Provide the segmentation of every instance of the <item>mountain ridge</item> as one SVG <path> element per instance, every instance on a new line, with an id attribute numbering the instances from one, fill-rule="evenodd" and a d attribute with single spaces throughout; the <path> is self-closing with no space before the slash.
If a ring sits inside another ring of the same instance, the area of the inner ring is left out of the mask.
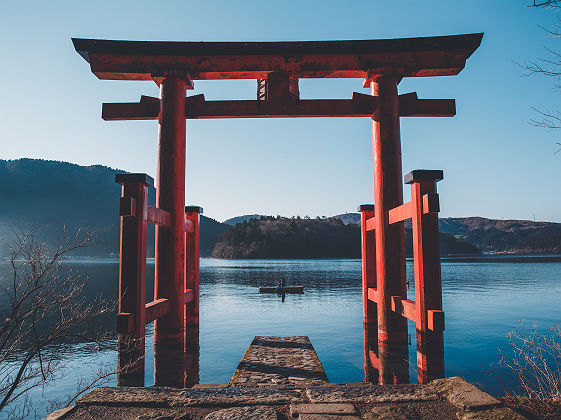
<path id="1" fill-rule="evenodd" d="M 89 228 L 94 230 L 96 246 L 77 253 L 83 255 L 102 257 L 119 253 L 119 201 L 121 186 L 115 182 L 115 174 L 126 172 L 101 165 L 83 166 L 67 162 L 49 160 L 24 158 L 13 160 L 0 160 L 0 256 L 8 256 L 16 233 L 33 230 L 37 238 L 52 248 L 56 247 L 57 238 L 62 234 L 64 228 L 70 234 L 81 228 Z M 217 238 L 229 227 L 203 215 L 201 215 L 201 255 L 209 257 Z M 154 226 L 148 225 L 147 256 L 154 256 Z M 155 205 L 155 188 L 149 188 L 149 204 Z"/>
<path id="2" fill-rule="evenodd" d="M 114 182 L 114 175 L 122 171 L 101 165 L 83 166 L 66 162 L 25 158 L 13 160 L 0 160 L 0 256 L 9 255 L 9 246 L 13 243 L 14 233 L 38 228 L 41 240 L 52 246 L 56 246 L 56 239 L 66 226 L 68 232 L 84 226 L 94 228 L 98 244 L 95 248 L 84 251 L 84 255 L 105 256 L 119 252 L 119 209 L 120 186 Z M 446 241 L 451 248 L 462 247 L 464 242 L 486 253 L 541 254 L 561 254 L 561 223 L 549 222 L 535 222 L 524 220 L 497 220 L 478 217 L 444 218 L 439 219 L 441 234 L 441 241 Z M 210 256 L 222 234 L 240 224 L 247 223 L 263 216 L 255 214 L 248 214 L 228 219 L 223 223 L 201 215 L 201 256 Z M 344 213 L 326 219 L 294 218 L 287 220 L 321 220 L 338 219 L 344 225 L 357 225 L 360 220 L 360 213 Z M 148 256 L 154 255 L 154 227 L 149 225 L 148 238 Z M 149 191 L 149 203 L 155 203 L 155 191 L 152 187 Z M 333 229 L 343 232 L 344 228 L 329 222 Z M 410 229 L 410 221 L 405 221 L 405 229 Z M 322 234 L 325 241 L 329 237 Z M 354 249 L 355 245 L 348 245 Z"/>

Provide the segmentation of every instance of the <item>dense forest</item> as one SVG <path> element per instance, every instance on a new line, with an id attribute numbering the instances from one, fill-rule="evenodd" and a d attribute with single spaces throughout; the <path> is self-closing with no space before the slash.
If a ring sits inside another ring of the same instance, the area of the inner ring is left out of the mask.
<path id="1" fill-rule="evenodd" d="M 361 254 L 360 241 L 360 227 L 356 224 L 346 224 L 337 217 L 312 219 L 296 217 L 292 218 L 262 216 L 244 220 L 222 234 L 215 246 L 211 256 L 218 258 L 360 258 Z M 441 234 L 441 255 L 478 255 L 482 252 L 466 242 L 446 234 Z M 412 255 L 412 238 L 410 229 L 406 229 L 406 252 L 408 256 Z"/>

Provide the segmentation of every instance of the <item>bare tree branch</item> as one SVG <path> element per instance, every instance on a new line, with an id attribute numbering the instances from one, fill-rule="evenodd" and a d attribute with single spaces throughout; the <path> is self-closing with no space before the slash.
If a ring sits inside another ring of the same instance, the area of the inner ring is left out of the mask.
<path id="1" fill-rule="evenodd" d="M 51 255 L 45 245 L 35 240 L 32 232 L 16 236 L 16 242 L 11 251 L 9 270 L 0 277 L 0 412 L 20 398 L 25 398 L 29 390 L 44 385 L 53 380 L 62 367 L 65 359 L 64 349 L 67 344 L 79 341 L 89 341 L 101 344 L 107 337 L 98 334 L 90 335 L 87 331 L 87 324 L 97 317 L 110 311 L 113 307 L 100 299 L 90 302 L 85 301 L 82 292 L 87 280 L 71 270 L 63 264 L 64 258 L 73 251 L 93 246 L 93 235 L 87 231 L 79 231 L 74 235 L 69 237 L 65 231 L 58 241 L 58 246 Z"/>

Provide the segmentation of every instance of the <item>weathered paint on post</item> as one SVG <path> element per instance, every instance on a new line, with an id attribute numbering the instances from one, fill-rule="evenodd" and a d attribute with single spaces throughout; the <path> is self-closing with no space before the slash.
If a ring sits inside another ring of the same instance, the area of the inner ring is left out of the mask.
<path id="1" fill-rule="evenodd" d="M 144 174 L 117 174 L 116 182 L 122 184 L 122 188 L 120 212 L 121 216 L 120 231 L 119 305 L 119 314 L 129 314 L 133 324 L 132 331 L 118 333 L 118 370 L 117 381 L 119 386 L 144 386 L 144 355 L 145 333 L 146 267 L 147 204 L 148 188 L 153 182 L 151 178 Z M 128 325 L 122 330 L 130 330 Z"/>
<path id="2" fill-rule="evenodd" d="M 412 218 L 414 265 L 415 287 L 415 308 L 417 347 L 417 361 L 418 383 L 426 383 L 433 379 L 444 377 L 444 360 L 443 325 L 434 323 L 429 325 L 429 310 L 442 312 L 442 298 L 438 212 L 438 208 L 432 209 L 427 208 L 429 195 L 437 195 L 436 182 L 442 179 L 442 171 L 414 171 L 406 176 L 406 182 L 411 184 L 411 200 L 414 209 Z"/>
<path id="3" fill-rule="evenodd" d="M 185 203 L 185 174 L 186 140 L 185 101 L 187 83 L 185 74 L 169 72 L 161 82 L 157 181 L 157 207 L 171 214 L 171 227 L 156 226 L 155 299 L 165 298 L 170 301 L 170 313 L 156 320 L 155 326 L 154 369 L 155 385 L 183 387 L 184 379 L 182 366 L 184 361 L 184 319 L 185 315 L 184 294 L 185 287 L 184 266 L 185 241 L 184 237 L 185 223 L 184 211 Z"/>
<path id="4" fill-rule="evenodd" d="M 399 112 L 399 101 L 397 87 L 400 77 L 379 77 L 370 83 L 372 95 L 378 97 L 378 107 L 372 118 L 374 168 L 375 233 L 376 253 L 376 277 L 378 298 L 378 336 L 380 353 L 385 352 L 386 344 L 391 343 L 391 348 L 387 351 L 397 360 L 407 359 L 407 320 L 391 310 L 391 296 L 406 296 L 404 223 L 389 224 L 389 211 L 403 203 L 403 198 Z"/>

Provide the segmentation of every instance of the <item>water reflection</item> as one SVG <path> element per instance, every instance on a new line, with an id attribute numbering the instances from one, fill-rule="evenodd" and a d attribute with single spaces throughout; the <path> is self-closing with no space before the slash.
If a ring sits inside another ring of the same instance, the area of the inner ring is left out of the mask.
<path id="1" fill-rule="evenodd" d="M 388 368 L 378 362 L 392 360 L 392 352 L 387 350 L 380 352 L 369 328 L 363 330 L 361 292 L 361 260 L 251 260 L 237 261 L 201 259 L 200 335 L 194 332 L 187 340 L 191 343 L 185 354 L 185 383 L 227 383 L 252 340 L 256 335 L 308 335 L 331 382 L 379 382 L 382 368 L 382 381 L 417 381 L 415 326 L 409 322 L 413 345 L 409 346 L 408 375 L 404 373 L 404 357 L 395 357 L 397 368 Z M 446 376 L 459 375 L 498 396 L 505 391 L 495 378 L 485 374 L 485 368 L 499 360 L 499 349 L 507 348 L 506 334 L 517 327 L 520 319 L 536 320 L 545 329 L 561 319 L 561 263 L 476 263 L 442 262 L 443 304 L 446 315 L 446 329 L 444 337 Z M 68 368 L 61 379 L 49 391 L 53 397 L 74 390 L 79 377 L 94 371 L 100 363 L 116 366 L 117 352 L 112 350 L 97 353 L 93 346 L 73 345 L 68 354 Z M 71 266 L 89 277 L 85 292 L 87 299 L 100 295 L 116 300 L 118 287 L 118 263 L 88 261 Z M 259 287 L 276 285 L 282 276 L 290 284 L 304 285 L 306 294 L 280 296 L 259 294 Z M 148 325 L 146 331 L 146 362 L 145 385 L 153 385 L 153 327 Z M 115 312 L 102 319 L 93 327 L 115 332 Z M 153 263 L 149 263 L 147 270 L 147 301 L 153 298 Z M 408 263 L 408 279 L 411 285 L 410 295 L 414 295 L 412 264 Z"/>
<path id="2" fill-rule="evenodd" d="M 185 332 L 185 340 L 184 363 L 184 386 L 189 388 L 200 383 L 200 354 L 199 331 L 199 325 L 187 325 Z"/>
<path id="3" fill-rule="evenodd" d="M 407 343 L 407 337 L 403 337 L 403 339 L 390 343 L 378 340 L 377 328 L 377 324 L 373 324 L 363 323 L 363 330 L 364 368 L 364 382 L 380 384 L 398 384 L 409 383 L 409 361 Z"/>

